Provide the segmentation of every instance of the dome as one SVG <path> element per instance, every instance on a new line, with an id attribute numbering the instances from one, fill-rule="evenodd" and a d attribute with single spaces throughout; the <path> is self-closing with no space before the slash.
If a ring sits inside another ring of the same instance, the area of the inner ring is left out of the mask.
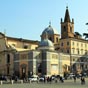
<path id="1" fill-rule="evenodd" d="M 45 39 L 41 41 L 39 45 L 40 46 L 45 46 L 50 47 L 54 47 L 53 43 L 49 40 L 47 39 Z"/>
<path id="2" fill-rule="evenodd" d="M 46 39 L 45 39 L 41 41 L 39 45 L 39 48 L 37 49 L 44 50 L 54 50 L 54 46 L 52 42 L 50 40 Z"/>
<path id="3" fill-rule="evenodd" d="M 42 33 L 42 35 L 46 33 L 44 32 L 46 32 L 51 35 L 53 34 L 57 34 L 59 33 L 55 30 L 57 29 L 55 29 L 50 25 L 46 28 L 45 29 Z"/>

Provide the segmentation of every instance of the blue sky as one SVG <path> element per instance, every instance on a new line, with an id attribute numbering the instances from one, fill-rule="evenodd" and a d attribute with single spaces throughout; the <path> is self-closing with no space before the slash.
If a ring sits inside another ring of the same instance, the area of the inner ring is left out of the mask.
<path id="1" fill-rule="evenodd" d="M 88 34 L 88 25 L 85 25 L 86 22 L 88 22 L 88 0 L 0 0 L 0 32 L 4 32 L 5 31 L 7 36 L 19 38 L 21 38 L 33 40 L 40 40 L 40 36 L 43 30 L 49 25 L 49 21 L 51 21 L 51 23 L 52 27 L 56 28 L 56 29 L 60 35 L 61 26 L 60 28 L 60 19 L 62 18 L 64 19 L 66 7 L 67 5 L 69 10 L 71 20 L 73 17 L 74 19 L 74 31 L 76 31 L 82 34 L 82 33 L 87 32 Z"/>

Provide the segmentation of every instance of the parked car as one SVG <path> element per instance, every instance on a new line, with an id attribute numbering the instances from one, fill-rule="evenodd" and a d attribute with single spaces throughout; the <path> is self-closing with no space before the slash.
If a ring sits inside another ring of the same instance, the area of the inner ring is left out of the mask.
<path id="1" fill-rule="evenodd" d="M 80 74 L 76 74 L 77 79 L 78 78 L 82 77 L 82 76 L 81 72 Z"/>
<path id="2" fill-rule="evenodd" d="M 37 82 L 38 80 L 38 76 L 32 76 L 27 79 L 32 82 Z"/>
<path id="3" fill-rule="evenodd" d="M 0 76 L 0 80 L 7 81 L 7 77 L 5 76 Z"/>
<path id="4" fill-rule="evenodd" d="M 68 78 L 72 79 L 75 75 L 74 73 L 70 73 L 68 76 Z"/>
<path id="5" fill-rule="evenodd" d="M 39 76 L 39 81 L 44 81 L 44 77 L 42 75 L 40 78 Z"/>
<path id="6" fill-rule="evenodd" d="M 87 73 L 84 72 L 83 74 L 82 72 L 82 76 L 87 77 Z"/>

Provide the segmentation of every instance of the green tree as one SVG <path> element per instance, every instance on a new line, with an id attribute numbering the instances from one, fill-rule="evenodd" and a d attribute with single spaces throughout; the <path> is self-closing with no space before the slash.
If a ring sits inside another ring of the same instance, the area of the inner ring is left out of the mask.
<path id="1" fill-rule="evenodd" d="M 82 36 L 79 32 L 75 32 L 75 35 L 77 35 L 81 37 Z"/>
<path id="2" fill-rule="evenodd" d="M 88 38 L 88 33 L 83 33 L 83 36 L 85 36 L 85 39 Z"/>

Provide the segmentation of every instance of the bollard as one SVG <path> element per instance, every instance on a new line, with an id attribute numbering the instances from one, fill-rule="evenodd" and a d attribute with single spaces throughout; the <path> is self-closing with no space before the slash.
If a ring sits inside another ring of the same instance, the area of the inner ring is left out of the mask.
<path id="1" fill-rule="evenodd" d="M 31 80 L 29 80 L 29 83 L 31 83 Z"/>
<path id="2" fill-rule="evenodd" d="M 1 86 L 3 83 L 3 81 L 0 81 Z"/>
<path id="3" fill-rule="evenodd" d="M 47 79 L 46 78 L 45 83 L 47 83 Z"/>
<path id="4" fill-rule="evenodd" d="M 12 85 L 14 81 L 12 79 L 11 83 Z"/>
<path id="5" fill-rule="evenodd" d="M 22 85 L 23 84 L 23 80 L 21 80 Z"/>

